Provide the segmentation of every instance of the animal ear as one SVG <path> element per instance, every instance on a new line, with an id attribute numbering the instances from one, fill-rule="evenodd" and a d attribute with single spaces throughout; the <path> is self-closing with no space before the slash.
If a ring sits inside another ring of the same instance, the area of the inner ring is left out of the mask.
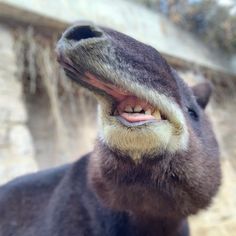
<path id="1" fill-rule="evenodd" d="M 193 93 L 196 98 L 198 104 L 204 109 L 205 109 L 209 101 L 211 94 L 212 94 L 213 86 L 210 82 L 206 81 L 201 83 L 200 83 L 192 87 L 192 89 Z"/>

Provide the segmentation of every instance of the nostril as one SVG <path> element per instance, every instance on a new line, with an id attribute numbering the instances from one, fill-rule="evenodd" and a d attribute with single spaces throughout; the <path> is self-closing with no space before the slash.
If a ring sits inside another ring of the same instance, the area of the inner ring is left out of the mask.
<path id="1" fill-rule="evenodd" d="M 102 32 L 101 32 L 90 26 L 76 26 L 72 28 L 65 34 L 65 38 L 69 40 L 79 41 L 83 39 L 87 39 L 91 38 L 100 37 L 102 36 Z"/>

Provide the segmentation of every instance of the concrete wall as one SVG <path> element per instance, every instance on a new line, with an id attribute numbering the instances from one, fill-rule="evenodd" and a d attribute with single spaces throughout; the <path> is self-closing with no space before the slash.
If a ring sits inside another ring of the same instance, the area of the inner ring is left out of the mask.
<path id="1" fill-rule="evenodd" d="M 17 65 L 16 56 L 14 52 L 14 43 L 13 37 L 8 29 L 0 25 L 0 53 L 1 57 L 0 64 L 0 184 L 12 178 L 27 172 L 32 172 L 37 170 L 37 166 L 34 159 L 34 149 L 32 142 L 31 135 L 26 124 L 27 120 L 27 115 L 25 105 L 22 94 L 22 85 L 21 81 L 17 80 L 16 74 L 17 72 Z"/>
<path id="2" fill-rule="evenodd" d="M 0 0 L 0 15 L 23 20 L 26 24 L 30 22 L 41 26 L 45 25 L 60 28 L 66 27 L 68 23 L 75 22 L 79 20 L 88 20 L 100 25 L 111 27 L 127 34 L 137 39 L 154 47 L 166 55 L 207 67 L 215 70 L 219 70 L 228 73 L 236 73 L 227 55 L 213 51 L 208 48 L 201 42 L 187 32 L 177 27 L 163 17 L 141 6 L 129 1 L 121 0 L 112 1 L 108 0 L 66 0 L 68 1 L 60 0 L 55 1 L 51 0 L 44 1 L 38 0 Z"/>

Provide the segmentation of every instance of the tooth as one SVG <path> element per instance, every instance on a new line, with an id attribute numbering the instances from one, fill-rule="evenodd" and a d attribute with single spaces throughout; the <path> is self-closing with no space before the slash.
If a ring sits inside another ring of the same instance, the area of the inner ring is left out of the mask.
<path id="1" fill-rule="evenodd" d="M 130 106 L 126 106 L 124 110 L 126 112 L 133 112 L 133 108 Z"/>
<path id="2" fill-rule="evenodd" d="M 154 114 L 153 115 L 157 120 L 161 120 L 161 115 L 159 110 L 156 110 Z"/>
<path id="3" fill-rule="evenodd" d="M 142 107 L 140 105 L 136 105 L 134 108 L 134 112 L 141 112 L 142 111 Z"/>
<path id="4" fill-rule="evenodd" d="M 151 109 L 149 109 L 145 111 L 146 116 L 147 115 L 151 115 Z"/>

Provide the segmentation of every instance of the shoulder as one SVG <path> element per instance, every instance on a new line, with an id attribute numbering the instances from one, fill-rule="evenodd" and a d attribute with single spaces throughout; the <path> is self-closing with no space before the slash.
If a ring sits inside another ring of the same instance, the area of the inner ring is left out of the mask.
<path id="1" fill-rule="evenodd" d="M 0 186 L 0 204 L 6 194 L 9 198 L 9 194 L 31 195 L 38 195 L 47 194 L 53 191 L 62 181 L 64 179 L 70 178 L 71 172 L 77 172 L 77 175 L 83 175 L 87 168 L 87 160 L 90 154 L 82 157 L 76 162 L 71 164 L 67 164 L 62 166 L 40 171 L 35 173 L 29 174 L 16 178 L 2 186 Z"/>
<path id="2" fill-rule="evenodd" d="M 46 170 L 40 171 L 36 173 L 29 174 L 22 176 L 21 176 L 10 181 L 4 185 L 0 187 L 0 203 L 5 200 L 9 199 L 13 194 L 17 199 L 17 195 L 19 198 L 21 195 L 36 194 L 42 192 L 45 188 L 49 191 L 54 188 L 63 177 L 68 169 L 70 168 L 70 165 L 67 165 L 63 166 Z"/>

